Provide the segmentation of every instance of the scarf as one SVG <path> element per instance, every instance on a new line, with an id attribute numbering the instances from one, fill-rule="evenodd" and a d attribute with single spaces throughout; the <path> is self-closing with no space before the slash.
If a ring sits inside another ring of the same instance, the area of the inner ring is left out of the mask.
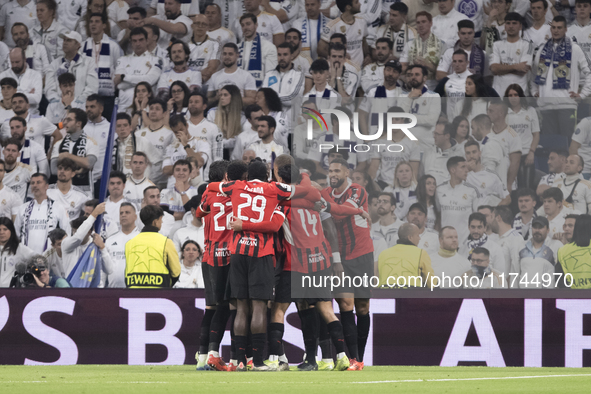
<path id="1" fill-rule="evenodd" d="M 521 213 L 518 213 L 515 217 L 512 225 L 513 229 L 521 234 L 524 238 L 524 240 L 528 240 L 529 236 L 529 230 L 531 226 L 532 221 L 538 216 L 534 209 L 534 213 L 531 220 L 529 224 L 524 224 L 522 218 Z M 524 235 L 524 232 L 524 231 L 527 225 L 527 232 L 526 230 Z"/>
<path id="2" fill-rule="evenodd" d="M 255 79 L 257 88 L 261 88 L 264 76 L 263 74 L 262 67 L 261 42 L 260 35 L 257 33 L 252 43 L 248 63 L 248 70 Z M 244 56 L 244 52 L 245 40 L 239 46 L 239 52 L 238 67 L 241 68 L 243 67 Z"/>
<path id="3" fill-rule="evenodd" d="M 483 27 L 483 32 L 485 35 L 485 49 L 486 53 L 490 56 L 492 53 L 494 42 L 499 41 L 501 40 L 501 36 L 498 30 L 495 26 L 491 26 L 493 27 Z"/>
<path id="4" fill-rule="evenodd" d="M 119 152 L 119 144 L 124 142 L 119 140 L 119 137 L 116 138 L 113 148 L 112 161 L 112 168 L 118 171 L 122 171 L 126 168 L 130 168 L 130 164 L 132 156 L 136 152 L 137 146 L 136 137 L 134 132 L 130 133 L 131 139 L 131 144 L 127 144 L 125 148 L 125 159 L 124 163 L 120 163 Z"/>
<path id="5" fill-rule="evenodd" d="M 58 68 L 56 75 L 58 77 L 65 73 L 66 73 L 70 72 L 74 74 L 70 69 L 73 67 L 73 64 L 77 63 L 80 58 L 80 54 L 76 54 L 74 58 L 70 61 L 64 58 L 62 58 L 62 62 Z"/>
<path id="6" fill-rule="evenodd" d="M 22 149 L 21 148 L 20 162 L 24 164 L 29 165 L 30 163 L 30 155 L 31 153 L 29 147 L 30 149 L 30 140 L 25 138 L 25 142 Z M 27 152 L 27 154 L 24 153 Z"/>
<path id="7" fill-rule="evenodd" d="M 308 51 L 312 54 L 316 54 L 317 51 L 312 49 L 317 49 L 317 46 L 320 40 L 322 32 L 329 20 L 326 16 L 320 13 L 317 25 L 316 32 L 316 40 L 315 44 L 316 48 L 312 48 L 312 41 L 313 37 L 311 29 L 310 31 L 311 24 L 308 17 L 303 18 L 302 22 L 301 37 L 301 45 L 302 51 Z M 311 56 L 314 60 L 317 58 L 317 54 L 316 56 Z"/>
<path id="8" fill-rule="evenodd" d="M 391 26 L 385 30 L 384 35 L 381 37 L 390 39 L 394 45 L 394 53 L 402 53 L 404 47 L 409 40 L 410 39 L 409 30 L 413 32 L 416 40 L 418 36 L 415 29 L 409 26 L 405 23 L 402 29 L 398 32 L 394 31 Z"/>
<path id="9" fill-rule="evenodd" d="M 330 89 L 326 88 L 325 89 L 323 93 L 322 98 L 330 98 Z M 309 98 L 316 98 L 316 94 L 311 94 L 310 93 Z"/>
<path id="10" fill-rule="evenodd" d="M 475 248 L 480 247 L 486 243 L 488 239 L 488 236 L 485 232 L 482 237 L 479 239 L 475 240 L 470 236 L 468 239 L 468 247 L 469 251 L 468 260 L 471 260 L 472 253 Z"/>
<path id="11" fill-rule="evenodd" d="M 59 147 L 58 153 L 66 152 L 75 155 L 79 157 L 86 157 L 86 151 L 87 137 L 83 131 L 77 141 L 73 141 L 71 138 L 71 134 L 67 133 L 63 139 Z M 84 173 L 75 175 L 73 179 L 73 184 L 77 186 L 89 187 L 93 186 L 90 178 L 92 173 L 92 168 L 90 170 Z"/>
<path id="12" fill-rule="evenodd" d="M 98 89 L 98 94 L 105 96 L 114 96 L 115 91 L 111 73 L 111 68 L 110 45 L 109 38 L 105 33 L 101 41 L 101 46 L 99 54 L 94 53 L 94 58 L 96 65 L 96 71 L 98 75 L 99 86 Z M 88 57 L 93 58 L 94 44 L 93 37 L 87 39 L 84 44 L 83 51 Z"/>
<path id="13" fill-rule="evenodd" d="M 484 67 L 485 55 L 483 50 L 474 42 L 470 50 L 469 65 L 469 69 L 472 70 L 474 74 L 483 75 L 484 71 Z M 454 51 L 460 49 L 460 44 L 459 40 L 455 43 Z"/>
<path id="14" fill-rule="evenodd" d="M 32 212 L 35 204 L 35 200 L 32 200 L 25 204 L 27 204 L 24 214 L 23 224 L 21 228 L 21 232 L 20 237 L 22 243 L 28 246 L 29 227 L 29 223 Z M 47 233 L 58 227 L 53 214 L 53 205 L 54 201 L 47 197 Z M 44 251 L 46 249 L 47 243 L 45 243 Z M 37 242 L 37 240 L 32 240 L 33 242 Z"/>
<path id="15" fill-rule="evenodd" d="M 414 39 L 410 45 L 410 48 L 408 56 L 408 63 L 413 65 L 417 57 L 422 57 L 430 61 L 435 65 L 439 64 L 441 50 L 442 46 L 442 43 L 432 32 L 424 44 L 422 39 L 418 36 Z M 430 72 L 429 73 L 428 79 L 434 79 L 434 73 Z"/>
<path id="16" fill-rule="evenodd" d="M 472 272 L 475 276 L 481 279 L 482 279 L 486 276 L 490 275 L 492 271 L 492 268 L 489 263 L 489 266 L 485 267 L 478 266 L 474 265 L 471 266 Z"/>
<path id="17" fill-rule="evenodd" d="M 572 44 L 570 38 L 566 37 L 558 43 L 555 51 L 553 40 L 548 40 L 542 49 L 538 65 L 537 74 L 534 81 L 537 85 L 545 85 L 550 64 L 552 62 L 553 71 L 552 78 L 552 89 L 569 89 L 570 85 L 572 49 Z"/>

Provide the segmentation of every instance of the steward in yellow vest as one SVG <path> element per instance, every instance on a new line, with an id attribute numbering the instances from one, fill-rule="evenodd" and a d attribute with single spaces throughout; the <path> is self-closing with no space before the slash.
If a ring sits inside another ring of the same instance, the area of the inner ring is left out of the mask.
<path id="1" fill-rule="evenodd" d="M 399 228 L 398 233 L 399 238 L 396 245 L 384 251 L 379 255 L 378 264 L 378 269 L 379 283 L 380 287 L 387 288 L 393 287 L 397 288 L 418 287 L 424 287 L 431 288 L 431 282 L 434 276 L 434 272 L 431 265 L 431 259 L 426 251 L 416 246 L 420 240 L 420 231 L 415 224 L 405 223 Z"/>
<path id="2" fill-rule="evenodd" d="M 178 279 L 181 271 L 177 252 L 172 241 L 165 236 L 158 233 L 162 225 L 163 211 L 161 207 L 148 205 L 140 211 L 140 218 L 145 226 L 141 233 L 127 242 L 125 248 L 126 264 L 125 278 L 127 288 L 171 288 Z"/>
<path id="3" fill-rule="evenodd" d="M 573 232 L 572 243 L 567 244 L 560 248 L 557 254 L 558 262 L 555 266 L 555 272 L 565 274 L 559 279 L 557 278 L 556 286 L 560 288 L 585 289 L 591 289 L 591 216 L 586 214 L 577 216 Z"/>

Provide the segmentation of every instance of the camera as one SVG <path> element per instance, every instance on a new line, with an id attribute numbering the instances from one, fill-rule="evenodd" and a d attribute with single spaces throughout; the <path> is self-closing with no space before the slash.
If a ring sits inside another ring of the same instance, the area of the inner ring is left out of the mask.
<path id="1" fill-rule="evenodd" d="M 34 277 L 40 278 L 41 270 L 36 263 L 32 263 L 27 266 L 25 263 L 18 263 L 15 268 L 15 272 L 10 284 L 10 288 L 25 288 L 36 284 Z"/>

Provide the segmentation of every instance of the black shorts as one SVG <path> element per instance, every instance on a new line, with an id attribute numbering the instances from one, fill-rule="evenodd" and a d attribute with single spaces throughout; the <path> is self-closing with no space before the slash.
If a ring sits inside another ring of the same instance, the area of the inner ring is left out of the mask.
<path id="1" fill-rule="evenodd" d="M 332 268 L 330 267 L 326 269 L 318 272 L 305 273 L 291 272 L 291 281 L 292 299 L 295 301 L 306 301 L 309 305 L 313 305 L 317 302 L 326 301 L 330 301 L 333 299 L 331 291 L 331 286 Z"/>
<path id="2" fill-rule="evenodd" d="M 213 306 L 218 304 L 225 300 L 229 300 L 229 295 L 227 290 L 229 285 L 229 279 L 230 265 L 216 267 L 218 266 L 211 266 L 204 262 L 202 265 L 202 269 L 205 287 L 205 297 L 207 306 Z"/>
<path id="3" fill-rule="evenodd" d="M 231 299 L 241 299 L 264 300 L 266 301 L 273 300 L 274 274 L 273 256 L 253 257 L 237 254 L 232 254 L 230 262 L 230 275 Z"/>
<path id="4" fill-rule="evenodd" d="M 374 273 L 374 259 L 373 252 L 372 252 L 350 260 L 343 260 L 342 262 L 345 280 L 341 276 L 341 286 L 334 289 L 333 294 L 338 295 L 344 293 L 354 293 L 354 298 L 367 299 L 371 298 L 371 289 L 370 280 Z"/>
<path id="5" fill-rule="evenodd" d="M 275 292 L 274 302 L 279 303 L 290 303 L 294 300 L 292 300 L 291 288 L 292 290 L 291 281 L 292 279 L 290 271 L 282 271 L 275 274 Z"/>

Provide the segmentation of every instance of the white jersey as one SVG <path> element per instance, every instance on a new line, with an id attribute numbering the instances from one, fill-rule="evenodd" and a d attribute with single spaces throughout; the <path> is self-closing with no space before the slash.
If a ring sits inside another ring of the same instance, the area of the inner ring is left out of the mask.
<path id="1" fill-rule="evenodd" d="M 462 277 L 465 272 L 471 269 L 471 263 L 467 258 L 456 252 L 452 256 L 448 257 L 441 256 L 438 252 L 430 255 L 431 263 L 434 273 L 441 281 L 444 276 L 451 278 L 451 282 L 448 278 L 447 280 L 440 282 L 439 288 L 461 288 L 462 284 L 458 279 L 456 283 L 457 287 L 454 287 L 453 280 L 454 277 Z"/>
<path id="2" fill-rule="evenodd" d="M 170 20 L 163 16 L 159 18 L 173 24 L 183 24 L 186 28 L 186 33 L 182 34 L 176 34 L 168 33 L 162 29 L 160 29 L 160 37 L 158 41 L 158 46 L 163 49 L 167 48 L 172 40 L 175 39 L 182 41 L 188 44 L 193 34 L 192 27 L 192 20 L 188 16 L 182 15 L 182 13 L 174 19 Z"/>
<path id="3" fill-rule="evenodd" d="M 0 26 L 3 27 L 5 33 L 3 41 L 11 48 L 15 48 L 15 43 L 13 40 L 11 32 L 14 24 L 19 22 L 25 24 L 29 30 L 32 28 L 36 19 L 36 4 L 34 1 L 30 1 L 26 4 L 22 6 L 16 1 L 10 1 L 5 3 L 0 10 Z"/>
<path id="4" fill-rule="evenodd" d="M 83 0 L 57 0 L 58 10 L 59 10 L 56 14 L 57 20 L 66 27 L 67 27 L 69 31 L 74 30 L 76 23 L 79 19 L 85 15 L 87 7 L 87 1 Z"/>
<path id="5" fill-rule="evenodd" d="M 304 94 L 303 99 L 304 102 L 314 97 L 318 110 L 325 109 L 331 109 L 336 107 L 341 104 L 342 96 L 337 92 L 329 85 L 327 84 L 323 91 L 318 91 L 316 86 L 314 85 L 310 91 Z"/>
<path id="6" fill-rule="evenodd" d="M 17 194 L 9 187 L 3 184 L 0 190 L 0 217 L 6 217 L 12 220 L 13 215 L 17 216 L 20 205 L 23 203 L 23 199 Z"/>
<path id="7" fill-rule="evenodd" d="M 586 117 L 580 121 L 576 128 L 575 132 L 572 137 L 572 140 L 577 142 L 581 145 L 578 150 L 578 155 L 582 157 L 584 162 L 584 166 L 583 173 L 591 173 L 591 117 Z"/>
<path id="8" fill-rule="evenodd" d="M 256 141 L 247 147 L 247 149 L 251 149 L 256 153 L 256 157 L 259 157 L 265 161 L 269 166 L 273 162 L 275 158 L 282 154 L 289 154 L 289 149 L 285 146 L 279 144 L 275 141 L 271 141 L 270 143 L 266 144 L 261 141 Z"/>
<path id="9" fill-rule="evenodd" d="M 586 55 L 591 55 L 591 23 L 585 26 L 579 26 L 576 21 L 567 28 L 567 34 L 572 40 L 578 44 Z"/>
<path id="10" fill-rule="evenodd" d="M 455 10 L 466 16 L 468 18 L 474 23 L 474 29 L 476 33 L 481 32 L 483 26 L 484 10 L 484 5 L 490 2 L 483 0 L 457 0 L 455 4 Z"/>
<path id="11" fill-rule="evenodd" d="M 508 196 L 509 192 L 498 175 L 494 172 L 489 170 L 484 169 L 478 172 L 470 171 L 467 177 L 467 182 L 476 187 L 482 197 L 479 205 L 486 205 L 497 206 L 499 202 Z"/>
<path id="12" fill-rule="evenodd" d="M 207 68 L 211 60 L 219 60 L 221 57 L 221 51 L 222 45 L 216 40 L 207 35 L 205 40 L 202 42 L 197 44 L 192 39 L 189 45 L 190 50 L 189 61 L 188 63 L 190 67 L 197 71 L 201 72 L 205 68 Z"/>
<path id="13" fill-rule="evenodd" d="M 19 243 L 15 254 L 12 254 L 8 249 L 3 246 L 0 246 L 0 288 L 8 288 L 14 275 L 17 264 L 29 261 L 36 253 L 22 243 Z"/>
<path id="14" fill-rule="evenodd" d="M 25 119 L 27 123 L 25 135 L 25 138 L 34 141 L 41 146 L 45 146 L 45 136 L 51 136 L 58 128 L 45 117 L 38 115 L 33 115 L 29 112 Z M 11 137 L 9 119 L 6 119 L 2 125 L 1 132 L 1 137 L 6 139 Z"/>
<path id="15" fill-rule="evenodd" d="M 242 15 L 246 13 L 243 0 L 214 0 L 213 2 L 218 5 L 221 9 L 222 13 L 222 25 L 226 28 L 230 28 L 235 20 L 239 19 Z"/>
<path id="16" fill-rule="evenodd" d="M 448 75 L 448 79 L 444 86 L 445 96 L 446 94 L 447 113 L 448 119 L 452 119 L 461 114 L 465 96 L 465 86 L 467 77 L 472 74 L 467 68 L 462 74 L 452 73 Z"/>
<path id="17" fill-rule="evenodd" d="M 185 212 L 184 205 L 181 194 L 174 187 L 170 189 L 163 189 L 161 192 L 161 205 L 167 207 L 170 212 Z M 188 190 L 186 190 L 186 196 L 190 199 L 194 196 L 198 194 L 197 188 L 190 186 Z"/>
<path id="18" fill-rule="evenodd" d="M 519 112 L 515 113 L 510 107 L 506 118 L 506 122 L 518 135 L 522 143 L 522 155 L 527 155 L 530 151 L 533 140 L 533 133 L 540 133 L 540 127 L 538 115 L 534 107 L 528 107 L 527 109 L 521 108 Z"/>
<path id="19" fill-rule="evenodd" d="M 20 154 L 17 158 L 17 161 L 31 166 L 33 173 L 39 172 L 49 175 L 49 167 L 47 159 L 47 156 L 43 147 L 34 141 L 26 139 L 25 143 L 21 149 Z M 1 156 L 3 160 L 4 158 L 3 152 Z"/>
<path id="20" fill-rule="evenodd" d="M 301 45 L 301 51 L 313 60 L 318 59 L 317 50 L 318 44 L 321 38 L 323 28 L 326 27 L 331 20 L 321 13 L 319 15 L 319 19 L 309 19 L 304 11 L 304 14 L 293 22 L 292 27 L 301 32 L 302 36 Z"/>
<path id="21" fill-rule="evenodd" d="M 199 4 L 199 0 L 181 0 L 181 14 L 187 16 L 191 16 L 195 15 L 200 14 Z M 150 8 L 156 9 L 156 14 L 159 15 L 164 16 L 165 14 L 164 0 L 151 0 L 150 4 Z"/>
<path id="22" fill-rule="evenodd" d="M 221 27 L 215 30 L 211 30 L 207 32 L 208 37 L 218 42 L 221 49 L 227 43 L 232 43 L 236 44 L 237 40 L 235 34 L 230 30 L 224 27 Z"/>
<path id="23" fill-rule="evenodd" d="M 449 47 L 453 47 L 458 39 L 458 21 L 469 19 L 467 16 L 453 9 L 445 15 L 441 14 L 433 17 L 433 22 L 431 32 L 445 43 Z"/>
<path id="24" fill-rule="evenodd" d="M 202 77 L 201 72 L 190 67 L 182 73 L 178 73 L 171 68 L 161 74 L 158 84 L 158 89 L 168 92 L 172 84 L 176 81 L 181 81 L 186 84 L 190 91 L 201 88 L 202 82 Z"/>
<path id="25" fill-rule="evenodd" d="M 490 133 L 488 135 L 489 138 L 494 139 L 500 142 L 503 147 L 505 153 L 508 157 L 511 153 L 522 152 L 522 143 L 520 138 L 518 134 L 509 126 L 497 134 L 494 130 Z"/>
<path id="26" fill-rule="evenodd" d="M 51 184 L 47 192 L 48 197 L 61 204 L 67 209 L 70 220 L 73 220 L 79 217 L 83 211 L 85 202 L 89 200 L 89 197 L 79 188 L 77 186 L 71 185 L 69 191 L 64 194 L 58 188 L 57 184 Z"/>
<path id="27" fill-rule="evenodd" d="M 289 108 L 296 97 L 301 97 L 304 92 L 306 71 L 297 70 L 294 64 L 287 72 L 280 72 L 277 68 L 273 70 L 266 72 L 263 82 L 262 87 L 269 87 L 275 91 L 279 95 L 282 105 Z"/>
<path id="28" fill-rule="evenodd" d="M 346 23 L 339 17 L 327 24 L 322 31 L 321 39 L 329 44 L 330 40 L 330 37 L 335 33 L 345 34 L 347 38 L 347 52 L 350 56 L 351 60 L 357 67 L 361 67 L 364 58 L 363 49 L 363 43 L 368 34 L 367 25 L 366 21 L 361 16 L 355 15 L 355 22 L 351 25 Z"/>
<path id="29" fill-rule="evenodd" d="M 257 16 L 257 32 L 261 37 L 262 39 L 266 40 L 271 43 L 273 43 L 273 35 L 279 34 L 283 36 L 284 32 L 284 28 L 279 20 L 275 15 L 263 11 Z M 233 21 L 232 26 L 232 30 L 235 35 L 238 39 L 238 41 L 243 41 L 244 38 L 241 26 L 239 21 L 240 16 Z"/>
<path id="30" fill-rule="evenodd" d="M 417 202 L 416 189 L 416 185 L 414 184 L 409 187 L 395 187 L 389 186 L 384 188 L 384 192 L 392 193 L 396 199 L 396 203 L 395 214 L 397 218 L 403 221 L 406 221 L 407 214 L 411 205 Z"/>
<path id="31" fill-rule="evenodd" d="M 95 181 L 101 178 L 102 176 L 103 167 L 110 128 L 110 122 L 101 116 L 100 122 L 95 123 L 89 120 L 83 129 L 85 133 L 97 143 L 99 151 L 99 155 L 93 169 L 93 178 Z"/>
<path id="32" fill-rule="evenodd" d="M 248 146 L 260 140 L 259 136 L 257 131 L 253 130 L 250 124 L 251 123 L 247 123 L 240 134 L 236 136 L 234 148 L 232 152 L 231 159 L 234 160 L 241 160 L 243 155 L 244 150 L 246 150 Z M 297 135 L 297 128 L 295 135 Z"/>
<path id="33" fill-rule="evenodd" d="M 119 104 L 120 108 L 127 108 L 133 104 L 134 87 L 140 82 L 145 81 L 155 88 L 162 72 L 162 59 L 153 55 L 146 51 L 142 55 L 138 56 L 134 54 L 121 57 L 118 60 L 115 75 L 125 75 L 124 80 L 118 85 L 120 102 Z"/>
<path id="34" fill-rule="evenodd" d="M 121 230 L 120 219 L 120 212 L 121 204 L 125 202 L 130 202 L 125 199 L 124 195 L 118 202 L 116 202 L 111 200 L 110 195 L 105 201 L 105 215 L 109 217 L 111 222 L 115 224 L 119 230 Z"/>
<path id="35" fill-rule="evenodd" d="M 402 25 L 399 31 L 394 31 L 391 25 L 385 24 L 369 30 L 367 41 L 370 46 L 375 49 L 377 39 L 382 38 L 389 38 L 393 43 L 393 55 L 396 59 L 400 59 L 404 50 L 405 45 L 416 38 L 416 30 L 405 24 Z"/>
<path id="36" fill-rule="evenodd" d="M 180 258 L 181 254 L 181 249 L 184 243 L 190 240 L 197 242 L 203 251 L 205 248 L 205 241 L 204 226 L 202 225 L 198 227 L 189 222 L 186 226 L 182 227 L 176 231 L 172 239 Z"/>
<path id="37" fill-rule="evenodd" d="M 505 256 L 506 270 L 505 272 L 512 273 L 519 273 L 519 256 L 520 252 L 524 246 L 525 242 L 522 235 L 517 231 L 512 228 L 502 235 L 500 233 L 497 243 L 503 248 L 504 256 Z"/>
<path id="38" fill-rule="evenodd" d="M 12 170 L 7 170 L 3 179 L 4 185 L 9 187 L 18 195 L 22 202 L 24 202 L 27 193 L 28 187 L 32 174 L 34 173 L 32 168 L 28 165 L 21 163 L 17 163 L 16 167 Z"/>
<path id="39" fill-rule="evenodd" d="M 526 243 L 519 254 L 519 271 L 523 280 L 519 280 L 518 284 L 520 288 L 542 288 L 544 289 L 553 288 L 555 285 L 554 277 L 555 267 L 558 262 L 557 257 L 557 252 L 559 248 L 563 246 L 561 242 L 557 240 L 549 240 L 547 239 L 539 249 L 534 248 L 531 240 Z M 550 286 L 544 286 L 541 280 L 544 274 L 549 274 L 552 279 Z M 536 274 L 540 284 L 531 283 Z"/>
<path id="40" fill-rule="evenodd" d="M 467 238 L 469 234 L 468 225 L 468 218 L 472 213 L 477 211 L 480 195 L 476 187 L 466 182 L 457 185 L 453 188 L 448 180 L 437 187 L 436 194 L 436 201 L 438 209 L 441 214 L 441 227 L 450 226 L 454 227 L 458 233 L 458 239 L 462 240 Z"/>
<path id="41" fill-rule="evenodd" d="M 139 234 L 139 230 L 135 227 L 134 230 L 128 234 L 126 234 L 120 231 L 109 237 L 105 242 L 105 249 L 101 253 L 103 261 L 108 258 L 110 258 L 113 268 L 113 273 L 101 277 L 101 283 L 100 287 L 117 288 L 126 288 L 125 277 L 126 262 L 125 253 L 125 246 L 127 242 Z"/>
<path id="42" fill-rule="evenodd" d="M 189 134 L 193 137 L 208 142 L 211 148 L 211 151 L 208 155 L 211 163 L 223 159 L 223 135 L 216 124 L 204 118 L 196 125 L 192 123 L 190 117 L 187 120 Z"/>
<path id="43" fill-rule="evenodd" d="M 558 188 L 562 191 L 564 200 L 563 199 L 563 204 L 567 207 L 585 214 L 591 212 L 591 182 L 585 180 L 581 174 L 574 174 L 576 175 L 571 175 L 555 180 L 552 186 Z M 572 194 L 572 202 L 567 202 L 566 199 Z"/>
<path id="44" fill-rule="evenodd" d="M 423 232 L 420 235 L 420 240 L 417 246 L 418 247 L 424 250 L 431 256 L 437 254 L 440 246 L 439 241 L 439 233 L 434 230 L 429 228 L 425 228 Z"/>
<path id="45" fill-rule="evenodd" d="M 531 41 L 535 48 L 537 48 L 541 45 L 546 43 L 551 37 L 550 24 L 545 23 L 538 29 L 536 29 L 532 26 L 526 29 L 523 33 L 523 39 L 526 40 Z M 570 28 L 569 29 L 569 33 L 571 33 Z"/>
<path id="46" fill-rule="evenodd" d="M 513 43 L 504 40 L 493 43 L 493 53 L 489 64 L 512 65 L 524 62 L 528 65 L 532 67 L 534 51 L 535 48 L 531 42 L 521 39 Z M 528 94 L 528 74 L 522 76 L 510 73 L 502 75 L 495 75 L 493 81 L 493 87 L 500 96 L 504 96 L 508 86 L 512 84 L 519 84 L 527 96 Z"/>
<path id="47" fill-rule="evenodd" d="M 447 169 L 447 161 L 454 156 L 464 157 L 464 152 L 463 147 L 452 140 L 452 146 L 445 150 L 442 150 L 436 146 L 425 151 L 422 160 L 424 174 L 428 174 L 434 177 L 438 186 L 450 179 L 450 175 Z"/>
<path id="48" fill-rule="evenodd" d="M 362 70 L 361 75 L 361 87 L 365 94 L 368 94 L 371 89 L 376 87 L 384 82 L 384 65 L 377 62 L 375 62 L 365 66 Z"/>
<path id="49" fill-rule="evenodd" d="M 499 140 L 490 138 L 492 131 L 480 142 L 481 146 L 480 148 L 482 153 L 481 158 L 482 167 L 497 174 L 505 186 L 507 186 L 507 178 L 510 162 L 508 154 Z"/>
<path id="50" fill-rule="evenodd" d="M 167 146 L 163 158 L 162 167 L 172 166 L 179 160 L 183 160 L 187 158 L 187 153 L 180 141 L 175 138 L 171 144 Z M 204 140 L 195 138 L 191 138 L 187 144 L 196 152 L 200 153 L 205 165 L 201 170 L 201 174 L 208 174 L 209 166 L 211 163 L 210 157 L 211 151 L 211 146 L 207 140 Z M 175 181 L 173 176 L 168 176 L 168 188 L 174 187 Z"/>
<path id="51" fill-rule="evenodd" d="M 395 142 L 382 139 L 372 142 L 375 144 L 383 144 L 383 149 L 380 151 L 374 150 L 370 156 L 370 160 L 376 159 L 380 160 L 378 172 L 376 180 L 384 182 L 391 186 L 394 184 L 394 172 L 397 165 L 402 161 L 413 162 L 419 162 L 421 158 L 421 153 L 419 143 L 411 140 L 405 136 L 402 140 Z M 395 146 L 388 150 L 388 145 L 396 144 L 402 146 L 402 149 Z"/>
<path id="52" fill-rule="evenodd" d="M 136 136 L 142 137 L 146 139 L 160 152 L 163 157 L 166 152 L 167 147 L 175 140 L 174 133 L 167 127 L 164 126 L 154 131 L 148 128 L 142 129 L 136 132 Z"/>
<path id="53" fill-rule="evenodd" d="M 125 199 L 133 204 L 136 208 L 137 214 L 141 210 L 143 198 L 143 193 L 146 188 L 155 185 L 151 180 L 147 178 L 137 181 L 130 175 L 127 180 L 125 185 L 124 194 Z"/>
<path id="54" fill-rule="evenodd" d="M 248 72 L 238 67 L 234 73 L 226 73 L 224 68 L 213 74 L 208 82 L 208 91 L 216 91 L 222 88 L 226 85 L 234 85 L 240 89 L 241 96 L 244 96 L 245 91 L 255 91 L 257 90 L 255 78 Z"/>
<path id="55" fill-rule="evenodd" d="M 439 94 L 429 90 L 425 85 L 422 90 L 421 96 L 412 99 L 408 98 L 408 93 L 401 95 L 407 99 L 399 101 L 399 105 L 408 113 L 414 114 L 417 119 L 417 124 L 413 129 L 413 133 L 421 143 L 422 150 L 436 146 L 435 145 L 432 132 L 440 115 L 441 109 L 441 99 Z"/>

